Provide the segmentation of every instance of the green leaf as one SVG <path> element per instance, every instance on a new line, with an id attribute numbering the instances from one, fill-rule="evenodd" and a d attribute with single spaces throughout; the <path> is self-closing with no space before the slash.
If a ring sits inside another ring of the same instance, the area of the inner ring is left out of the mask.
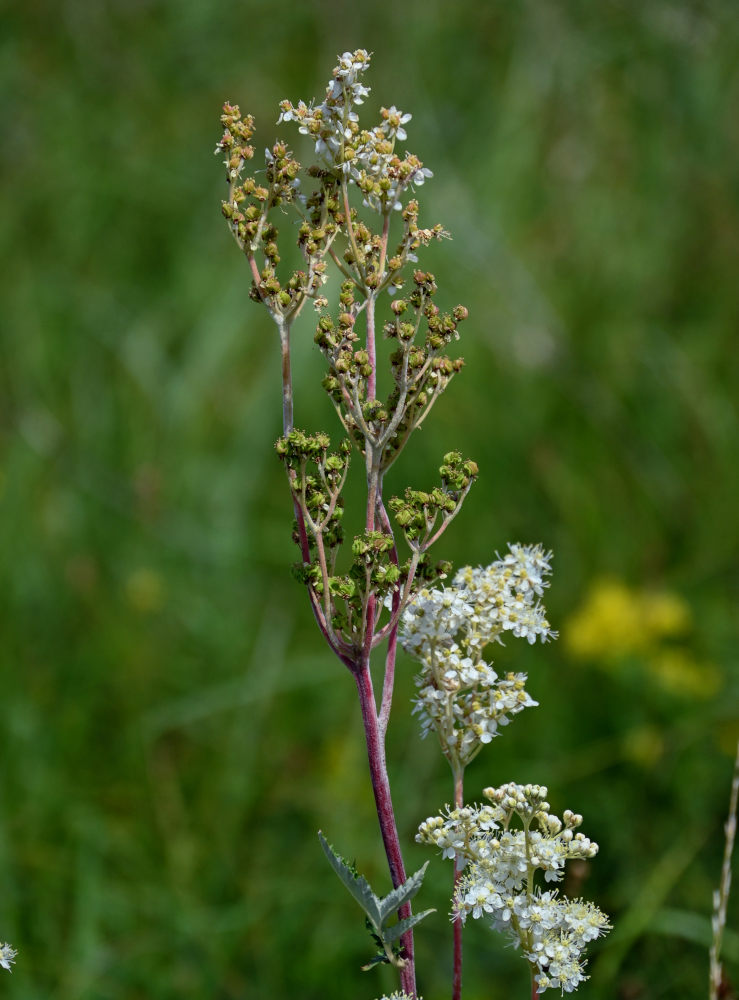
<path id="1" fill-rule="evenodd" d="M 382 922 L 379 898 L 375 895 L 366 879 L 352 870 L 339 855 L 337 855 L 319 830 L 318 836 L 322 847 L 329 861 L 342 882 L 367 915 L 374 926 L 379 930 Z"/>
<path id="2" fill-rule="evenodd" d="M 379 902 L 381 919 L 383 925 L 390 915 L 396 911 L 405 903 L 414 897 L 420 888 L 429 862 L 427 861 L 417 872 L 412 875 L 402 884 L 393 890 Z"/>
<path id="3" fill-rule="evenodd" d="M 361 966 L 361 971 L 368 971 L 378 965 L 385 964 L 390 964 L 390 961 L 385 953 L 378 953 L 368 962 L 364 965 Z"/>
<path id="4" fill-rule="evenodd" d="M 423 919 L 430 914 L 437 911 L 434 909 L 427 909 L 402 920 L 389 928 L 383 930 L 383 939 L 386 944 L 390 944 L 400 938 L 405 932 L 413 927 Z"/>

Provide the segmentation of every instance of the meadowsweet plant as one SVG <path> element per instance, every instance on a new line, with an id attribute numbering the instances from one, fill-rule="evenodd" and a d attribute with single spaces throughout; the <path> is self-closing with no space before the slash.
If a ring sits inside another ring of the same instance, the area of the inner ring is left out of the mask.
<path id="1" fill-rule="evenodd" d="M 215 151 L 224 158 L 228 191 L 221 208 L 235 242 L 246 258 L 252 278 L 251 298 L 265 307 L 278 331 L 281 358 L 283 433 L 275 447 L 287 473 L 299 559 L 295 569 L 323 638 L 356 685 L 363 723 L 370 777 L 393 889 L 383 896 L 319 834 L 320 843 L 332 868 L 363 910 L 375 951 L 364 968 L 386 963 L 397 969 L 399 990 L 380 1000 L 417 999 L 413 928 L 433 910 L 412 913 L 411 902 L 421 889 L 428 863 L 410 877 L 406 874 L 386 766 L 385 741 L 391 709 L 398 642 L 419 665 L 415 706 L 422 735 L 434 734 L 451 768 L 454 804 L 421 825 L 417 838 L 453 860 L 453 999 L 460 1000 L 462 987 L 462 928 L 467 916 L 484 917 L 522 950 L 532 972 L 532 996 L 554 987 L 569 993 L 583 980 L 582 953 L 586 944 L 608 930 L 607 918 L 592 904 L 565 898 L 535 882 L 539 871 L 546 883 L 559 881 L 568 858 L 591 858 L 598 848 L 577 831 L 582 818 L 566 811 L 562 820 L 550 814 L 543 786 L 510 784 L 484 790 L 489 805 L 464 806 L 464 772 L 468 763 L 520 712 L 535 705 L 523 673 L 498 673 L 489 654 L 508 637 L 545 642 L 554 636 L 541 601 L 551 570 L 551 555 L 540 546 L 512 545 L 489 565 L 458 570 L 431 558 L 431 549 L 458 513 L 479 472 L 476 463 L 455 450 L 441 456 L 438 482 L 387 498 L 384 477 L 464 363 L 447 353 L 468 313 L 462 304 L 445 310 L 438 304 L 436 278 L 418 263 L 425 247 L 449 236 L 440 224 L 421 225 L 418 192 L 432 174 L 413 153 L 400 151 L 411 116 L 394 106 L 381 108 L 375 124 L 360 124 L 358 109 L 370 92 L 364 81 L 371 57 L 362 49 L 341 55 L 321 103 L 281 101 L 278 121 L 308 138 L 312 163 L 305 169 L 282 138 L 272 144 L 255 173 L 245 171 L 255 155 L 253 118 L 227 102 L 221 118 L 224 131 Z M 337 442 L 326 432 L 295 427 L 291 366 L 291 333 L 307 302 L 315 312 L 314 339 L 327 364 L 323 387 L 334 405 L 342 431 Z M 344 490 L 353 456 L 366 483 L 363 531 L 349 540 L 344 533 Z M 280 265 L 288 241 L 296 243 L 303 261 L 295 271 Z M 378 379 L 380 354 L 386 356 L 390 374 Z M 385 665 L 373 676 L 373 659 Z M 378 352 L 379 336 L 390 344 Z"/>

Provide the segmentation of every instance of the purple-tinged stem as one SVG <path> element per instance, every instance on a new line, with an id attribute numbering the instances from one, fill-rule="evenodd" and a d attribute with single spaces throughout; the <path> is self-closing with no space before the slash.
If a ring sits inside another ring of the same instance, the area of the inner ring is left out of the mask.
<path id="1" fill-rule="evenodd" d="M 381 834 L 394 888 L 401 885 L 406 879 L 392 801 L 386 763 L 384 737 L 380 730 L 368 660 L 355 674 L 365 735 L 371 779 Z M 400 984 L 403 991 L 410 996 L 416 997 L 413 934 L 410 929 L 401 937 L 406 965 L 400 971 Z M 399 919 L 411 916 L 411 903 L 406 903 L 399 910 Z"/>

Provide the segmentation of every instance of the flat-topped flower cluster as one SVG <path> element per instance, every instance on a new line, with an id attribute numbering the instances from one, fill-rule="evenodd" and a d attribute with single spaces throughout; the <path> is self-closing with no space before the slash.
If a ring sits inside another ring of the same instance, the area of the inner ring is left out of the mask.
<path id="1" fill-rule="evenodd" d="M 533 969 L 538 994 L 552 987 L 571 993 L 585 978 L 582 954 L 587 944 L 609 930 L 608 917 L 592 903 L 560 896 L 556 890 L 543 891 L 533 883 L 536 871 L 543 871 L 545 882 L 561 881 L 566 860 L 593 858 L 599 846 L 577 831 L 583 817 L 568 810 L 561 819 L 550 813 L 546 786 L 509 784 L 483 790 L 490 804 L 447 809 L 421 824 L 415 840 L 438 848 L 444 857 L 458 859 L 467 869 L 457 885 L 454 898 L 454 916 L 488 917 L 492 928 L 506 935 L 523 952 Z M 521 828 L 510 829 L 514 815 L 521 821 Z"/>
<path id="2" fill-rule="evenodd" d="M 483 657 L 483 650 L 493 642 L 501 643 L 504 633 L 526 638 L 530 643 L 555 637 L 539 598 L 549 583 L 551 555 L 540 546 L 509 545 L 509 552 L 486 567 L 464 567 L 455 574 L 451 587 L 420 590 L 404 613 L 399 634 L 403 648 L 423 665 L 416 681 L 419 690 L 414 709 L 420 717 L 423 736 L 433 729 L 439 737 L 443 751 L 454 764 L 464 767 L 514 714 L 537 704 L 525 689 L 526 675 L 518 672 L 500 676 Z"/>

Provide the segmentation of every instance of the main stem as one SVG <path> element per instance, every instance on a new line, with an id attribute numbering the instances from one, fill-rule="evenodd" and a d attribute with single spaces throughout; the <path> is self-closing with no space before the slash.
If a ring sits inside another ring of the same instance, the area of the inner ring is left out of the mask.
<path id="1" fill-rule="evenodd" d="M 463 963 L 462 940 L 463 923 L 461 915 L 457 914 L 453 923 L 453 967 L 452 1000 L 461 1000 L 462 990 L 462 967 Z M 453 768 L 454 782 L 454 802 L 456 808 L 462 808 L 464 799 L 463 787 L 464 773 L 464 768 L 459 765 Z M 457 889 L 462 877 L 464 865 L 464 858 L 456 853 L 454 863 L 454 895 L 456 896 Z"/>
<path id="2" fill-rule="evenodd" d="M 379 716 L 372 683 L 370 660 L 375 628 L 375 596 L 371 592 L 367 601 L 362 648 L 355 675 L 363 723 L 371 780 L 381 834 L 393 885 L 397 887 L 406 881 L 406 877 L 392 801 L 386 762 L 385 737 L 389 707 L 388 677 L 383 686 L 387 695 L 383 700 Z M 382 511 L 380 456 L 375 454 L 370 441 L 365 441 L 368 491 L 365 526 L 368 533 L 375 530 L 376 514 L 378 508 Z M 405 964 L 399 969 L 401 990 L 411 997 L 416 996 L 413 932 L 411 928 L 401 938 Z M 372 392 L 376 383 L 374 377 L 376 362 L 374 351 L 374 299 L 368 299 L 368 350 L 372 358 Z M 408 901 L 397 911 L 400 920 L 411 916 L 411 905 Z M 392 645 L 385 670 L 394 670 L 394 647 Z"/>
<path id="3" fill-rule="evenodd" d="M 283 420 L 283 432 L 286 436 L 293 429 L 293 394 L 291 374 L 290 341 L 290 325 L 282 316 L 277 322 L 280 337 L 281 357 L 282 384 Z"/>
<path id="4" fill-rule="evenodd" d="M 401 885 L 406 879 L 392 801 L 386 763 L 384 735 L 380 731 L 368 659 L 363 662 L 355 675 L 365 735 L 371 780 L 382 839 L 394 888 Z M 400 988 L 411 997 L 416 997 L 413 933 L 410 929 L 401 938 L 406 964 L 400 971 Z M 399 910 L 399 919 L 411 916 L 411 904 L 406 902 Z"/>

